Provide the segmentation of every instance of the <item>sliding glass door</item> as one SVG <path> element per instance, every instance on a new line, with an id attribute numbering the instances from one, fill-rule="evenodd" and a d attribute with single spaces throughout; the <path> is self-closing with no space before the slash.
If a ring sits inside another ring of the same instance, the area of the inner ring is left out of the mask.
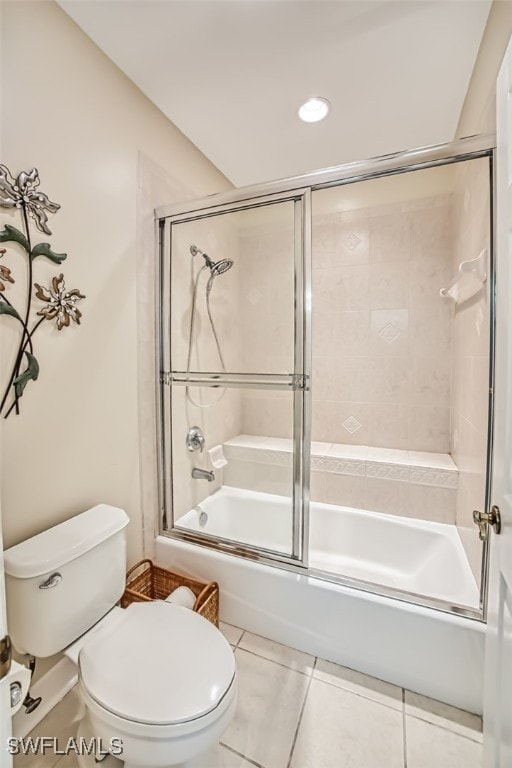
<path id="1" fill-rule="evenodd" d="M 161 464 L 164 527 L 180 537 L 201 540 L 221 548 L 234 549 L 286 561 L 302 562 L 305 538 L 306 468 L 309 464 L 306 414 L 309 376 L 309 296 L 305 289 L 309 272 L 309 191 L 297 191 L 169 216 L 161 228 L 161 408 L 163 416 Z"/>

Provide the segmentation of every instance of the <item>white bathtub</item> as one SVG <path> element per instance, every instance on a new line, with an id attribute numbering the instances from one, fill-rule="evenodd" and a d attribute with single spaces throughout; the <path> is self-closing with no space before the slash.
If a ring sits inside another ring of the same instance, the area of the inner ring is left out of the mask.
<path id="1" fill-rule="evenodd" d="M 219 582 L 221 589 L 221 617 L 226 621 L 288 645 L 476 713 L 482 712 L 482 689 L 484 628 L 480 622 L 325 581 L 312 574 L 292 572 L 160 535 L 157 540 L 156 561 Z M 321 504 L 312 504 L 310 518 L 310 568 L 324 570 L 472 607 L 478 606 L 478 591 L 454 527 Z M 224 487 L 180 519 L 178 526 L 285 552 L 289 548 L 291 505 L 283 497 Z M 206 524 L 201 526 L 199 519 L 201 509 L 209 515 Z"/>
<path id="2" fill-rule="evenodd" d="M 478 608 L 479 592 L 455 526 L 312 502 L 310 516 L 310 567 L 332 573 L 447 601 L 455 605 Z M 292 511 L 290 500 L 282 496 L 224 486 L 177 521 L 177 527 L 284 553 L 291 551 Z M 208 519 L 201 525 L 203 511 Z"/>

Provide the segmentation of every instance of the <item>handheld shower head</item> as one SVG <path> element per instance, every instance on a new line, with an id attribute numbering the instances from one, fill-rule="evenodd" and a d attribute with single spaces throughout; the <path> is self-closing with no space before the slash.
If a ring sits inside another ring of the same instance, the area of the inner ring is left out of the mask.
<path id="1" fill-rule="evenodd" d="M 216 276 L 223 274 L 229 270 L 230 270 L 233 265 L 233 261 L 229 259 L 224 259 L 209 265 L 211 272 L 207 285 L 206 291 L 208 296 L 211 291 L 213 286 L 214 280 Z"/>
<path id="2" fill-rule="evenodd" d="M 228 259 L 224 259 L 217 262 L 209 264 L 211 271 L 212 277 L 223 274 L 229 270 L 233 265 L 233 260 Z"/>
<path id="3" fill-rule="evenodd" d="M 210 292 L 213 284 L 213 278 L 226 272 L 233 266 L 233 260 L 229 259 L 224 259 L 214 262 L 206 253 L 202 251 L 195 245 L 190 245 L 190 251 L 193 257 L 199 254 L 203 257 L 205 264 L 209 267 L 211 274 L 207 286 L 207 291 Z"/>

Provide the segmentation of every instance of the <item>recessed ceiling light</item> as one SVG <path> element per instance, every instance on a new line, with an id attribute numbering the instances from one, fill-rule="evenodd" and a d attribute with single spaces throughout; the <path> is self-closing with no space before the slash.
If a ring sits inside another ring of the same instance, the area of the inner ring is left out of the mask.
<path id="1" fill-rule="evenodd" d="M 330 102 L 326 99 L 322 97 L 312 97 L 305 101 L 298 110 L 298 114 L 301 120 L 305 122 L 317 122 L 323 120 L 327 115 L 330 109 Z"/>

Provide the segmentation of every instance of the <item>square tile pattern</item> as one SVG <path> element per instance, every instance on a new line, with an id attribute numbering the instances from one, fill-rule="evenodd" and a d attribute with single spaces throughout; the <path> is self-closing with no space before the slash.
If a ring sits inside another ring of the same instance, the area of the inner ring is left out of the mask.
<path id="1" fill-rule="evenodd" d="M 461 237 L 454 237 L 454 199 L 450 193 L 415 200 L 415 211 L 406 203 L 383 203 L 352 211 L 352 221 L 341 222 L 334 191 L 323 200 L 331 212 L 317 211 L 312 221 L 313 247 L 312 277 L 313 293 L 312 325 L 313 343 L 313 439 L 317 440 L 447 453 L 449 446 L 453 308 L 439 300 L 439 289 L 451 281 L 461 259 L 459 253 L 454 264 L 455 244 Z M 466 252 L 478 252 L 464 242 Z M 486 312 L 482 311 L 481 327 L 485 325 Z"/>
<path id="2" fill-rule="evenodd" d="M 476 716 L 330 662 L 296 650 L 222 622 L 220 628 L 232 646 L 237 664 L 239 687 L 238 708 L 234 719 L 224 734 L 220 745 L 199 759 L 194 768 L 358 768 L 482 768 L 482 720 Z M 56 736 L 63 742 L 75 735 L 82 708 L 78 692 L 74 688 L 38 726 L 30 736 Z M 79 768 L 75 756 L 57 756 L 48 753 L 14 758 L 14 768 Z"/>

